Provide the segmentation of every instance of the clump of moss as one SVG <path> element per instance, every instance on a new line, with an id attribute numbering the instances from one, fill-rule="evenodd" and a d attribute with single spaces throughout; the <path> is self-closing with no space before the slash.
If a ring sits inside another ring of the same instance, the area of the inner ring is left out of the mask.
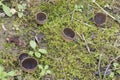
<path id="1" fill-rule="evenodd" d="M 100 9 L 98 8 L 89 1 L 82 1 L 79 5 L 78 2 L 74 0 L 70 1 L 64 1 L 66 0 L 63 1 L 59 1 L 58 3 L 54 4 L 49 3 L 45 2 L 38 6 L 32 7 L 31 7 L 27 10 L 31 13 L 29 15 L 24 17 L 20 19 L 16 18 L 18 19 L 12 24 L 16 24 L 20 25 L 18 26 L 20 30 L 16 31 L 26 42 L 28 42 L 32 39 L 34 39 L 34 34 L 40 33 L 41 32 L 45 34 L 46 35 L 45 40 L 44 40 L 47 45 L 48 55 L 41 58 L 40 61 L 46 63 L 44 64 L 49 64 L 52 71 L 55 75 L 55 79 L 60 79 L 71 80 L 78 76 L 79 79 L 86 80 L 90 80 L 88 79 L 96 80 L 98 77 L 95 76 L 94 73 L 97 69 L 98 65 L 98 58 L 99 54 L 103 53 L 105 57 L 103 57 L 102 66 L 109 62 L 105 60 L 107 58 L 109 61 L 110 56 L 115 56 L 119 54 L 119 49 L 113 45 L 115 41 L 117 38 L 114 34 L 118 33 L 119 25 L 110 18 L 108 16 L 108 20 L 106 24 L 102 27 L 97 27 L 91 19 L 94 17 L 94 13 Z M 71 28 L 80 35 L 77 39 L 77 43 L 73 41 L 74 42 L 67 42 L 62 39 L 61 32 L 65 27 L 69 27 Z M 43 11 L 47 13 L 48 15 L 48 22 L 41 26 L 41 25 L 36 24 L 35 19 L 35 13 L 39 11 Z M 76 4 L 80 6 L 82 5 L 83 7 L 81 12 L 77 11 L 73 11 L 75 7 Z M 81 36 L 84 35 L 85 38 L 87 42 L 89 49 L 90 47 L 91 55 L 89 52 L 86 48 L 86 46 L 85 42 Z M 35 72 L 37 73 L 32 74 L 33 79 L 37 79 L 38 75 L 36 74 L 39 72 Z M 5 48 L 15 47 L 14 45 L 10 46 L 7 42 Z M 105 4 L 104 0 L 103 2 L 98 0 L 98 3 L 103 6 Z M 27 50 L 29 50 L 29 46 L 26 48 L 21 48 L 22 51 Z M 6 56 L 8 57 L 4 60 L 7 61 L 6 59 L 10 58 L 10 56 Z M 86 8 L 86 4 L 91 4 L 87 7 Z M 5 64 L 8 66 L 12 62 L 9 62 L 9 64 Z M 28 75 L 25 74 L 24 77 L 26 78 Z M 12 63 L 12 67 L 16 66 Z M 39 47 L 41 47 L 42 43 L 41 43 Z"/>

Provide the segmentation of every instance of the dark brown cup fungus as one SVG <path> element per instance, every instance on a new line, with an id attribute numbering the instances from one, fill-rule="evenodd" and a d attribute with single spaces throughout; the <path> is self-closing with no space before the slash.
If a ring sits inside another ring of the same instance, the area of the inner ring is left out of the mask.
<path id="1" fill-rule="evenodd" d="M 22 66 L 23 71 L 30 73 L 33 72 L 37 69 L 38 62 L 35 58 L 29 57 L 24 58 L 20 63 L 21 68 Z"/>
<path id="2" fill-rule="evenodd" d="M 76 33 L 70 28 L 64 28 L 62 32 L 62 36 L 64 40 L 69 42 L 75 40 L 76 38 Z"/>
<path id="3" fill-rule="evenodd" d="M 106 14 L 99 12 L 100 13 L 96 13 L 94 17 L 94 21 L 97 26 L 101 26 L 102 25 L 105 23 L 107 18 Z"/>
<path id="4" fill-rule="evenodd" d="M 19 60 L 20 61 L 29 56 L 28 55 L 27 53 L 23 53 L 21 54 L 20 54 L 18 58 Z"/>
<path id="5" fill-rule="evenodd" d="M 47 22 L 48 18 L 47 14 L 44 12 L 38 12 L 35 17 L 36 21 L 38 24 L 42 25 Z"/>

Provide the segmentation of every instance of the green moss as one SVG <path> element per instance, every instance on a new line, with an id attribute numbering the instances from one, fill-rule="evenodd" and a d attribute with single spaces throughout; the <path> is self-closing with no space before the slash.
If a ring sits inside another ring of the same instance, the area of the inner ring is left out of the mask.
<path id="1" fill-rule="evenodd" d="M 55 4 L 51 4 L 46 2 L 43 3 L 39 6 L 27 8 L 30 13 L 29 15 L 26 15 L 22 18 L 14 18 L 9 29 L 8 32 L 12 32 L 11 28 L 19 28 L 19 30 L 13 30 L 14 33 L 19 36 L 26 41 L 27 45 L 31 39 L 34 39 L 34 35 L 32 35 L 32 32 L 38 33 L 43 32 L 46 36 L 45 41 L 47 45 L 47 49 L 48 53 L 47 55 L 43 55 L 41 59 L 39 61 L 40 64 L 46 64 L 50 65 L 50 68 L 54 75 L 55 73 L 55 80 L 62 79 L 69 80 L 73 80 L 74 77 L 78 77 L 82 80 L 91 80 L 89 79 L 95 80 L 99 78 L 94 75 L 94 73 L 97 69 L 98 65 L 97 59 L 98 61 L 99 54 L 103 54 L 102 60 L 101 64 L 103 67 L 107 63 L 109 63 L 109 61 L 106 61 L 106 57 L 109 60 L 110 56 L 118 56 L 120 49 L 114 46 L 114 43 L 118 37 L 114 35 L 119 32 L 119 25 L 110 18 L 108 16 L 108 20 L 106 23 L 103 27 L 99 27 L 95 26 L 93 21 L 89 20 L 94 17 L 94 13 L 101 10 L 97 7 L 91 2 L 85 0 L 80 2 L 80 3 L 74 0 L 70 1 L 69 0 L 67 1 L 63 0 Z M 9 66 L 11 66 L 10 68 L 14 68 L 15 69 L 16 64 L 14 64 L 14 58 L 20 54 L 18 54 L 14 55 L 9 53 L 13 52 L 8 50 L 12 48 L 19 49 L 20 49 L 20 53 L 25 51 L 29 51 L 29 45 L 25 48 L 16 47 L 14 44 L 10 44 L 5 42 L 5 50 L 4 50 L 0 52 L 2 59 L 0 59 L 0 63 L 2 63 L 9 70 Z M 92 54 L 90 54 L 86 48 L 86 46 L 85 42 L 82 38 L 78 37 L 78 39 L 77 37 L 78 43 L 72 42 L 68 42 L 64 41 L 61 35 L 62 30 L 67 27 L 70 27 L 80 35 L 84 34 L 84 36 L 87 42 L 89 47 Z M 42 25 L 37 25 L 35 21 L 35 13 L 39 11 L 43 11 L 47 13 L 49 18 L 48 22 L 41 26 Z M 82 13 L 77 11 L 73 12 L 75 4 L 79 5 L 83 5 Z M 31 75 L 31 80 L 33 79 L 37 80 L 39 75 L 38 76 L 39 70 Z M 109 5 L 110 4 L 109 0 L 104 2 L 104 1 L 97 0 L 98 3 L 102 6 L 104 6 L 107 1 Z M 25 72 L 23 75 L 25 79 L 29 76 Z M 0 23 L 4 23 L 6 19 L 3 19 L 4 20 Z M 17 69 L 20 69 L 19 65 L 18 67 L 17 65 Z M 42 44 L 41 42 L 40 46 L 40 48 Z M 90 4 L 87 6 L 85 5 Z"/>

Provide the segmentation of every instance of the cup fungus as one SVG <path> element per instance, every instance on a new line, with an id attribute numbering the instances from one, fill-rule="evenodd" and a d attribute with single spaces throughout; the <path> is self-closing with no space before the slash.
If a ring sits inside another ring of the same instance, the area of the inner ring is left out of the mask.
<path id="1" fill-rule="evenodd" d="M 38 24 L 42 25 L 47 22 L 48 18 L 47 14 L 44 12 L 38 12 L 35 17 L 36 21 Z"/>
<path id="2" fill-rule="evenodd" d="M 68 41 L 72 41 L 75 40 L 76 36 L 76 33 L 70 28 L 64 28 L 62 32 L 62 36 L 64 40 L 70 42 Z"/>
<path id="3" fill-rule="evenodd" d="M 101 26 L 102 25 L 105 23 L 107 18 L 106 14 L 99 12 L 100 13 L 96 13 L 94 17 L 94 21 L 97 26 Z"/>
<path id="4" fill-rule="evenodd" d="M 23 53 L 21 54 L 20 54 L 18 58 L 19 60 L 20 61 L 29 56 L 28 55 L 27 53 Z"/>
<path id="5" fill-rule="evenodd" d="M 28 72 L 30 73 L 35 71 L 37 68 L 38 62 L 35 58 L 29 57 L 24 58 L 20 63 L 21 68 L 22 66 L 23 71 Z"/>

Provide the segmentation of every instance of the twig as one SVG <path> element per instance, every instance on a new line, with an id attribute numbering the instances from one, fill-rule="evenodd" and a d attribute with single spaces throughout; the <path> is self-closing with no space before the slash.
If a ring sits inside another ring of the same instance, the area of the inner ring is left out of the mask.
<path id="1" fill-rule="evenodd" d="M 2 28 L 5 32 L 7 30 L 4 25 L 5 24 L 2 24 Z"/>
<path id="2" fill-rule="evenodd" d="M 89 53 L 91 53 L 90 49 L 86 40 L 84 36 L 84 34 L 82 34 L 82 37 L 85 43 L 87 49 Z"/>
<path id="3" fill-rule="evenodd" d="M 104 80 L 105 76 L 106 78 L 106 73 L 111 65 L 113 61 L 118 60 L 116 59 L 120 58 L 120 55 L 117 56 L 117 57 L 110 61 L 110 63 L 109 63 L 107 68 L 106 69 L 104 73 L 103 80 Z"/>
<path id="4" fill-rule="evenodd" d="M 100 68 L 101 66 L 101 60 L 102 54 L 100 54 L 99 57 L 98 69 L 100 80 L 102 79 Z"/>
<path id="5" fill-rule="evenodd" d="M 90 49 L 86 40 L 84 36 L 84 34 L 82 34 L 82 37 L 77 31 L 76 34 L 83 40 L 84 40 L 86 47 L 89 53 L 91 53 Z"/>
<path id="6" fill-rule="evenodd" d="M 105 10 L 94 0 L 92 2 L 95 4 L 104 12 L 110 17 L 114 20 L 118 22 L 119 24 L 120 22 L 120 21 L 114 17 Z"/>
<path id="7" fill-rule="evenodd" d="M 81 39 L 83 40 L 81 35 L 76 31 L 76 33 L 80 38 Z"/>

